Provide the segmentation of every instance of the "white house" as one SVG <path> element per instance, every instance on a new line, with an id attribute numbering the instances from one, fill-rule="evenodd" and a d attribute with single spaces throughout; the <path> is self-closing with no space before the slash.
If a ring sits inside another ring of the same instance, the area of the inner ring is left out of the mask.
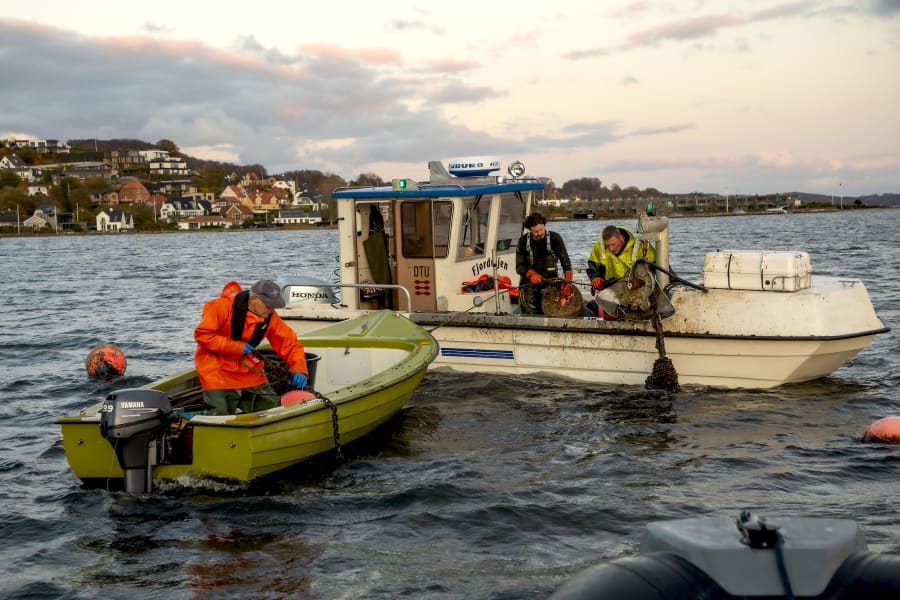
<path id="1" fill-rule="evenodd" d="M 168 151 L 156 149 L 150 150 L 142 150 L 138 151 L 139 156 L 140 155 L 144 162 L 149 162 L 156 159 L 168 158 L 170 155 Z"/>
<path id="2" fill-rule="evenodd" d="M 160 209 L 160 218 L 171 221 L 176 221 L 182 218 L 194 216 L 202 216 L 210 211 L 210 204 L 203 200 L 196 201 L 190 198 L 178 198 L 174 199 L 167 199 Z"/>
<path id="3" fill-rule="evenodd" d="M 150 175 L 190 175 L 191 172 L 184 159 L 173 157 L 165 157 L 161 158 L 155 158 L 148 161 Z"/>
<path id="4" fill-rule="evenodd" d="M 26 165 L 21 158 L 14 154 L 9 154 L 0 159 L 0 169 L 15 170 L 15 169 L 24 168 Z"/>
<path id="5" fill-rule="evenodd" d="M 118 210 L 102 210 L 96 217 L 96 225 L 97 231 L 107 232 L 110 231 L 121 231 L 134 229 L 133 219 L 132 215 Z"/>
<path id="6" fill-rule="evenodd" d="M 322 221 L 320 212 L 307 212 L 291 209 L 282 209 L 274 220 L 275 224 L 316 224 Z"/>
<path id="7" fill-rule="evenodd" d="M 42 195 L 49 196 L 50 186 L 45 183 L 34 182 L 28 184 L 27 191 L 27 196 L 33 196 Z"/>

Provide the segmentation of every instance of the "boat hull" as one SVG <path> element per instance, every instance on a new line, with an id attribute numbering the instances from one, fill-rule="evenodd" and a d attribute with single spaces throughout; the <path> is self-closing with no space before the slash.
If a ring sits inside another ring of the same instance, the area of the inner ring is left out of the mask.
<path id="1" fill-rule="evenodd" d="M 821 278 L 811 288 L 789 293 L 742 290 L 710 290 L 705 293 L 692 289 L 677 289 L 671 298 L 676 314 L 662 322 L 665 351 L 676 370 L 680 384 L 734 388 L 764 388 L 816 379 L 833 373 L 869 345 L 876 334 L 889 331 L 876 315 L 862 281 Z M 440 344 L 440 354 L 431 366 L 469 372 L 492 372 L 518 375 L 547 372 L 587 382 L 643 386 L 659 356 L 656 332 L 650 321 L 615 321 L 474 313 L 411 313 L 410 318 L 431 332 Z M 317 310 L 283 309 L 283 319 L 299 332 L 310 331 L 352 312 L 326 308 Z"/>
<path id="2" fill-rule="evenodd" d="M 437 352 L 437 345 L 431 336 L 404 318 L 384 310 L 327 329 L 302 340 L 307 350 L 319 355 L 316 390 L 336 406 L 340 444 L 347 444 L 366 435 L 395 416 L 412 396 Z M 221 416 L 198 415 L 183 423 L 189 431 L 190 447 L 168 464 L 156 464 L 152 469 L 154 479 L 176 479 L 184 477 L 210 477 L 230 480 L 245 481 L 278 471 L 335 448 L 332 409 L 320 397 L 304 402 L 249 414 Z M 59 419 L 66 456 L 75 475 L 87 483 L 100 483 L 105 486 L 125 477 L 112 446 L 100 431 L 100 407 L 99 403 L 76 415 Z M 145 387 L 166 392 L 173 397 L 200 388 L 195 371 L 188 371 Z"/>

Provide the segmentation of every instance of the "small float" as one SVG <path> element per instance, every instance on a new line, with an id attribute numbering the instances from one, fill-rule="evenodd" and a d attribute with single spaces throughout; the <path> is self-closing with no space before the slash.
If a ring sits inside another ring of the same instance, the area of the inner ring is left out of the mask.
<path id="1" fill-rule="evenodd" d="M 741 598 L 812 598 L 820 600 L 835 600 L 867 598 L 900 598 L 900 555 L 869 553 L 863 533 L 854 521 L 846 519 L 787 517 L 771 520 L 755 517 L 745 510 L 736 519 L 724 516 L 685 519 L 650 523 L 645 529 L 640 545 L 640 555 L 598 564 L 582 571 L 563 585 L 551 596 L 551 600 L 583 600 L 603 598 L 619 598 L 631 600 L 651 600 L 682 599 L 735 600 Z"/>
<path id="2" fill-rule="evenodd" d="M 861 441 L 864 443 L 885 443 L 900 444 L 900 416 L 891 416 L 879 419 L 866 428 Z"/>
<path id="3" fill-rule="evenodd" d="M 306 350 L 312 390 L 300 398 L 286 391 L 280 407 L 252 413 L 218 416 L 206 415 L 198 375 L 193 369 L 136 389 L 125 389 L 110 393 L 104 401 L 59 419 L 66 457 L 75 475 L 88 487 L 105 487 L 137 493 L 150 492 L 153 479 L 174 479 L 187 475 L 245 482 L 286 468 L 360 438 L 397 414 L 414 392 L 437 353 L 437 343 L 431 335 L 407 319 L 388 311 L 379 311 L 331 325 L 301 339 Z M 276 391 L 282 392 L 272 374 L 288 370 L 270 348 L 261 345 L 260 352 L 266 361 L 266 371 Z"/>
<path id="4" fill-rule="evenodd" d="M 524 176 L 525 166 L 517 160 L 508 167 L 509 176 L 493 173 L 500 161 L 489 157 L 450 160 L 451 173 L 440 160 L 429 162 L 429 180 L 396 179 L 386 186 L 338 188 L 331 194 L 337 205 L 339 252 L 339 281 L 327 282 L 303 273 L 282 275 L 276 279 L 282 285 L 287 305 L 278 314 L 301 335 L 340 320 L 384 308 L 400 311 L 432 333 L 440 344 L 440 354 L 431 366 L 476 373 L 532 374 L 545 371 L 577 380 L 613 384 L 648 384 L 657 367 L 667 362 L 681 384 L 736 388 L 764 388 L 816 379 L 833 373 L 870 344 L 876 335 L 889 331 L 876 314 L 863 282 L 857 278 L 814 276 L 808 253 L 801 251 L 727 250 L 711 252 L 704 257 L 702 283 L 691 283 L 673 273 L 669 263 L 669 223 L 666 217 L 641 214 L 636 234 L 656 248 L 656 265 L 643 265 L 597 296 L 602 307 L 617 320 L 554 314 L 522 315 L 508 282 L 518 286 L 515 255 L 524 217 L 532 211 L 534 192 L 545 187 L 542 181 Z M 574 282 L 588 293 L 590 286 L 582 272 Z"/>

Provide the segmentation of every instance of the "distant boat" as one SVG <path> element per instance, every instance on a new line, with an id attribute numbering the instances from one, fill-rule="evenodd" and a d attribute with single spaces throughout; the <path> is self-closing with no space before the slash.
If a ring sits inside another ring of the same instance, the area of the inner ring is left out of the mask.
<path id="1" fill-rule="evenodd" d="M 781 206 L 779 207 L 766 208 L 765 212 L 771 214 L 786 214 L 790 211 L 787 206 Z"/>
<path id="2" fill-rule="evenodd" d="M 384 307 L 399 310 L 433 334 L 440 344 L 440 353 L 431 366 L 479 374 L 496 373 L 518 375 L 548 372 L 582 381 L 625 385 L 645 384 L 664 354 L 673 364 L 680 383 L 731 388 L 765 388 L 828 376 L 869 345 L 877 334 L 890 331 L 877 316 L 862 280 L 843 277 L 812 276 L 808 253 L 797 251 L 776 252 L 735 250 L 707 253 L 702 286 L 674 276 L 669 267 L 669 218 L 640 214 L 635 234 L 656 248 L 656 266 L 639 268 L 595 296 L 612 319 L 582 317 L 580 296 L 573 313 L 522 314 L 517 301 L 516 244 L 522 232 L 522 219 L 532 211 L 533 193 L 545 185 L 540 180 L 523 177 L 524 167 L 510 171 L 511 177 L 492 175 L 457 177 L 449 174 L 440 161 L 429 162 L 429 181 L 396 180 L 385 186 L 339 188 L 331 194 L 337 204 L 340 283 L 327 282 L 302 274 L 282 274 L 275 279 L 283 288 L 287 305 L 278 313 L 293 328 L 303 334 L 333 322 Z M 581 273 L 572 286 L 591 292 L 590 284 Z"/>
<path id="3" fill-rule="evenodd" d="M 205 415 L 197 370 L 186 371 L 139 388 L 112 392 L 105 401 L 59 419 L 66 457 L 75 475 L 89 487 L 111 487 L 141 494 L 151 490 L 152 479 L 170 480 L 186 476 L 247 481 L 288 467 L 362 437 L 397 414 L 415 390 L 438 351 L 434 338 L 410 320 L 389 311 L 379 311 L 331 325 L 301 339 L 306 349 L 312 392 L 303 402 L 287 403 L 288 394 L 283 395 L 283 406 L 257 412 L 219 416 Z M 267 363 L 284 364 L 268 347 L 260 347 Z"/>

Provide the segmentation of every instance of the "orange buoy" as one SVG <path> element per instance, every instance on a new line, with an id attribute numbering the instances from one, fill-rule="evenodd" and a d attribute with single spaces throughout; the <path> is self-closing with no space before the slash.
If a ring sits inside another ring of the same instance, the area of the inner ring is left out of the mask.
<path id="1" fill-rule="evenodd" d="M 888 443 L 900 443 L 900 417 L 894 416 L 882 418 L 872 424 L 865 430 L 861 442 Z"/>
<path id="2" fill-rule="evenodd" d="M 86 370 L 89 376 L 94 377 L 101 378 L 109 380 L 124 374 L 127 366 L 127 362 L 123 351 L 118 347 L 112 344 L 101 344 L 91 349 L 86 357 L 85 364 Z"/>
<path id="3" fill-rule="evenodd" d="M 306 401 L 316 397 L 314 394 L 306 390 L 292 390 L 285 393 L 281 397 L 281 406 L 287 406 Z"/>

